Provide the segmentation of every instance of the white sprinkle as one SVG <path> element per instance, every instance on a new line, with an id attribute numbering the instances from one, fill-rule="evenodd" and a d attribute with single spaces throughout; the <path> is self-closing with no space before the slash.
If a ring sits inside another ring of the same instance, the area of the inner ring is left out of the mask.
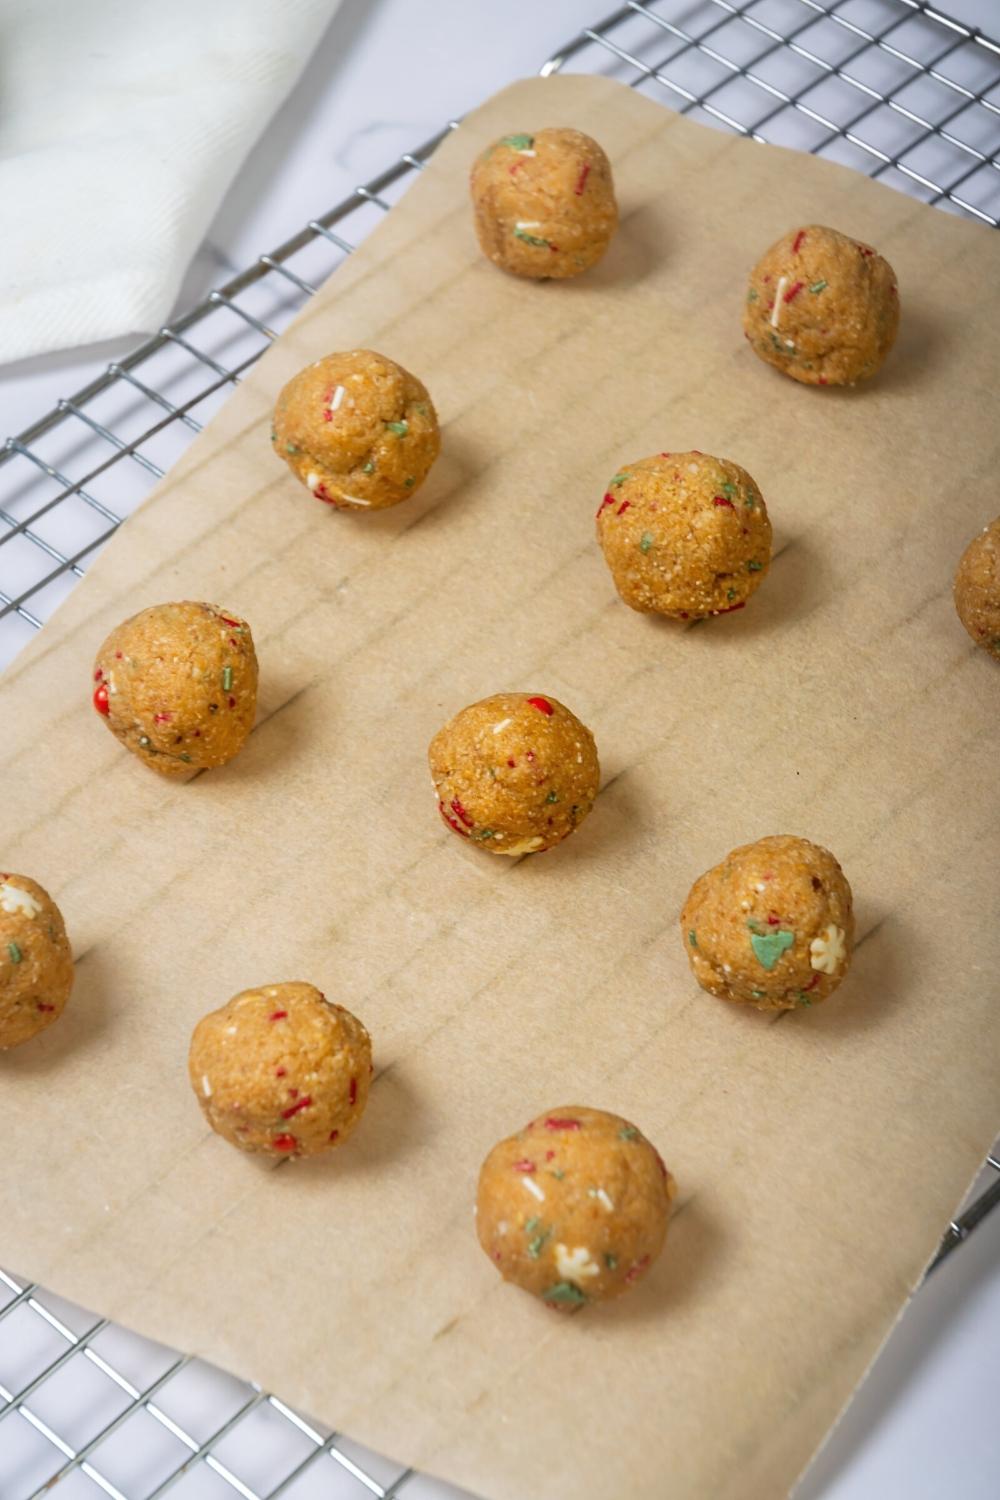
<path id="1" fill-rule="evenodd" d="M 785 342 L 787 348 L 794 350 L 795 346 L 794 341 L 790 339 L 786 339 Z"/>
<path id="2" fill-rule="evenodd" d="M 524 230 L 542 227 L 541 221 L 516 221 L 516 228 Z"/>
<path id="3" fill-rule="evenodd" d="M 522 1181 L 523 1185 L 537 1200 L 541 1202 L 545 1201 L 545 1194 L 538 1184 L 532 1180 L 531 1176 L 523 1176 Z"/>
<path id="4" fill-rule="evenodd" d="M 779 278 L 776 291 L 774 305 L 770 319 L 770 323 L 773 328 L 778 328 L 779 322 L 782 296 L 787 280 L 786 275 Z"/>
<path id="5" fill-rule="evenodd" d="M 532 149 L 522 149 L 524 150 L 519 150 L 517 154 L 533 157 L 537 155 L 536 151 Z"/>
<path id="6" fill-rule="evenodd" d="M 203 1075 L 202 1080 L 202 1089 L 204 1096 L 208 1098 L 212 1096 L 212 1089 L 208 1075 Z"/>
<path id="7" fill-rule="evenodd" d="M 741 904 L 741 909 L 745 910 L 749 910 L 751 907 L 751 902 L 747 900 L 743 900 L 740 904 Z"/>
<path id="8" fill-rule="evenodd" d="M 810 945 L 810 965 L 816 971 L 833 974 L 846 957 L 845 932 L 833 924 L 829 924 L 820 935 L 813 939 Z"/>
<path id="9" fill-rule="evenodd" d="M 511 724 L 512 719 L 508 717 L 497 724 L 493 726 L 492 732 L 495 734 L 499 733 Z"/>
<path id="10" fill-rule="evenodd" d="M 309 472 L 306 477 L 307 486 L 311 489 L 317 488 L 321 482 L 319 476 L 313 472 Z"/>
<path id="11" fill-rule="evenodd" d="M 724 972 L 729 973 L 731 972 L 731 967 L 728 963 L 724 963 L 723 968 Z"/>
<path id="12" fill-rule="evenodd" d="M 509 1229 L 509 1225 L 507 1221 L 499 1221 L 497 1225 L 497 1232 L 501 1235 L 506 1235 Z"/>
<path id="13" fill-rule="evenodd" d="M 334 390 L 329 409 L 332 411 L 337 411 L 342 403 L 346 392 L 345 387 L 339 384 Z"/>
<path id="14" fill-rule="evenodd" d="M 237 1027 L 234 1025 L 226 1028 L 226 1034 L 231 1035 L 235 1035 L 237 1031 Z"/>
<path id="15" fill-rule="evenodd" d="M 20 911 L 30 918 L 37 916 L 42 910 L 42 906 L 33 895 L 21 888 L 5 882 L 0 885 L 0 906 L 6 913 L 14 913 Z"/>
<path id="16" fill-rule="evenodd" d="M 348 503 L 364 507 L 368 507 L 372 504 L 370 501 L 341 492 L 339 497 Z"/>
<path id="17" fill-rule="evenodd" d="M 603 1187 L 592 1190 L 593 1194 L 608 1212 L 614 1212 L 614 1204 L 604 1188 Z"/>
<path id="18" fill-rule="evenodd" d="M 585 1247 L 577 1247 L 570 1252 L 564 1244 L 556 1244 L 555 1255 L 558 1274 L 562 1280 L 578 1284 L 581 1279 L 599 1275 L 599 1267 L 591 1258 L 589 1250 Z"/>
<path id="19" fill-rule="evenodd" d="M 698 465 L 693 463 L 687 466 L 688 472 L 695 474 L 698 472 Z"/>
<path id="20" fill-rule="evenodd" d="M 502 851 L 505 855 L 512 856 L 533 852 L 539 848 L 543 843 L 543 839 L 539 836 L 534 836 L 520 841 L 506 850 Z"/>
<path id="21" fill-rule="evenodd" d="M 755 886 L 756 891 L 760 892 L 764 892 L 766 888 L 766 884 L 759 881 Z"/>

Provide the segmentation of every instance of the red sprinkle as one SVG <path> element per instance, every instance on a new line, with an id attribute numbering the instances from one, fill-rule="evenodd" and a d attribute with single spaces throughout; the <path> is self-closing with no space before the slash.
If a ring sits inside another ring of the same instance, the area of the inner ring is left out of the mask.
<path id="1" fill-rule="evenodd" d="M 449 814 L 443 804 L 439 800 L 438 805 L 439 813 L 448 826 L 465 838 L 470 837 L 468 831 L 455 819 Z"/>
<path id="2" fill-rule="evenodd" d="M 275 1076 L 279 1078 L 287 1076 L 287 1069 L 282 1066 L 276 1069 Z"/>
<path id="3" fill-rule="evenodd" d="M 823 377 L 818 377 L 818 384 L 825 386 L 828 384 L 828 380 Z"/>
<path id="4" fill-rule="evenodd" d="M 545 1153 L 545 1160 L 547 1161 L 552 1160 L 555 1156 L 555 1151 L 551 1149 L 547 1149 Z"/>
<path id="5" fill-rule="evenodd" d="M 578 1120 L 571 1118 L 567 1118 L 547 1117 L 544 1123 L 546 1129 L 554 1131 L 569 1130 L 579 1130 L 581 1126 Z"/>
<path id="6" fill-rule="evenodd" d="M 269 1020 L 273 1022 L 278 1020 L 287 1018 L 288 1014 L 287 1010 L 278 1010 L 270 1015 Z"/>
<path id="7" fill-rule="evenodd" d="M 783 300 L 786 304 L 791 302 L 801 291 L 806 283 L 800 281 L 796 281 L 784 292 Z"/>
<path id="8" fill-rule="evenodd" d="M 780 917 L 772 911 L 767 914 L 767 921 L 769 925 L 776 926 L 780 926 Z"/>
<path id="9" fill-rule="evenodd" d="M 94 673 L 94 682 L 100 682 L 103 677 L 103 672 L 101 668 L 97 668 Z"/>
<path id="10" fill-rule="evenodd" d="M 730 499 L 717 495 L 713 497 L 713 504 L 717 507 L 721 507 L 728 508 L 735 511 L 735 507 Z"/>
<path id="11" fill-rule="evenodd" d="M 587 178 L 591 169 L 589 163 L 583 164 L 583 166 L 575 186 L 574 191 L 575 195 L 582 196 Z"/>
<path id="12" fill-rule="evenodd" d="M 43 1012 L 52 1012 L 57 1008 L 52 1004 L 39 1001 L 37 1004 L 38 1011 Z"/>
<path id="13" fill-rule="evenodd" d="M 598 517 L 605 507 L 614 504 L 614 496 L 609 492 L 604 494 L 604 496 L 596 514 Z"/>
<path id="14" fill-rule="evenodd" d="M 714 612 L 716 615 L 723 615 L 727 613 L 735 612 L 746 608 L 746 601 L 741 601 Z"/>
<path id="15" fill-rule="evenodd" d="M 819 982 L 821 977 L 819 971 L 813 975 L 813 976 L 809 983 L 803 987 L 803 992 L 807 992 L 813 989 Z"/>
<path id="16" fill-rule="evenodd" d="M 806 236 L 806 230 L 800 230 L 797 234 L 793 243 L 792 250 L 793 254 L 797 254 Z"/>
<path id="17" fill-rule="evenodd" d="M 770 275 L 767 275 L 762 278 L 763 284 L 769 284 L 772 279 Z"/>
<path id="18" fill-rule="evenodd" d="M 223 622 L 232 627 L 238 627 L 241 623 L 238 619 L 233 619 L 224 615 L 220 615 L 220 618 Z"/>
<path id="19" fill-rule="evenodd" d="M 549 701 L 543 697 L 537 696 L 527 698 L 528 703 L 546 716 L 552 716 L 554 711 Z"/>
<path id="20" fill-rule="evenodd" d="M 303 1110 L 311 1106 L 312 1102 L 311 1096 L 303 1096 L 303 1097 L 287 1109 L 282 1112 L 282 1118 L 288 1120 Z"/>
<path id="21" fill-rule="evenodd" d="M 327 407 L 323 412 L 323 420 L 328 422 L 332 420 L 333 415 L 331 410 Z"/>
<path id="22" fill-rule="evenodd" d="M 633 1282 L 648 1266 L 650 1262 L 650 1256 L 646 1255 L 632 1265 L 624 1278 L 627 1283 Z"/>
<path id="23" fill-rule="evenodd" d="M 625 499 L 618 508 L 616 514 L 621 515 L 629 508 L 631 503 L 629 500 Z"/>
<path id="24" fill-rule="evenodd" d="M 93 695 L 93 706 L 101 715 L 108 716 L 110 713 L 108 686 L 102 682 L 96 688 Z"/>
<path id="25" fill-rule="evenodd" d="M 228 705 L 230 709 L 234 708 L 236 705 L 236 698 L 233 696 L 229 696 L 228 700 Z"/>
<path id="26" fill-rule="evenodd" d="M 318 499 L 327 504 L 336 505 L 337 501 L 331 496 L 326 489 L 325 484 L 321 483 L 313 492 L 314 496 Z"/>
<path id="27" fill-rule="evenodd" d="M 513 1164 L 513 1169 L 518 1172 L 526 1174 L 534 1173 L 537 1169 L 536 1164 L 532 1161 L 528 1159 L 521 1159 Z"/>
<path id="28" fill-rule="evenodd" d="M 170 722 L 172 719 L 172 713 L 168 712 L 154 714 L 154 722 L 161 723 Z"/>
<path id="29" fill-rule="evenodd" d="M 351 1077 L 349 1085 L 349 1104 L 354 1105 L 357 1098 L 357 1081 L 356 1077 Z"/>
<path id="30" fill-rule="evenodd" d="M 271 1145 L 276 1150 L 284 1152 L 293 1152 L 297 1150 L 298 1146 L 297 1139 L 292 1135 L 283 1133 L 276 1136 L 272 1139 Z"/>
<path id="31" fill-rule="evenodd" d="M 860 245 L 859 248 L 860 252 L 863 257 L 871 257 L 875 255 L 875 251 L 871 247 Z"/>
<path id="32" fill-rule="evenodd" d="M 507 763 L 508 767 L 512 768 L 516 768 L 516 761 L 512 758 L 508 758 Z"/>
<path id="33" fill-rule="evenodd" d="M 474 819 L 470 817 L 463 805 L 457 798 L 453 798 L 449 806 L 461 820 L 468 829 L 474 826 Z"/>
<path id="34" fill-rule="evenodd" d="M 337 1140 L 339 1136 L 339 1129 L 334 1129 L 330 1134 L 329 1138 L 329 1142 L 333 1142 Z"/>
<path id="35" fill-rule="evenodd" d="M 115 654 L 115 658 L 119 660 L 123 659 L 123 654 L 119 649 Z"/>
<path id="36" fill-rule="evenodd" d="M 531 748 L 526 753 L 526 758 L 530 764 L 534 762 L 536 758 L 535 753 Z"/>

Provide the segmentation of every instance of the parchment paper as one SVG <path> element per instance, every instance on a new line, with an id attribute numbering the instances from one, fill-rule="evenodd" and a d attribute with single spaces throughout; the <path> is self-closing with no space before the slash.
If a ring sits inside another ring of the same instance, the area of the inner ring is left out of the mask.
<path id="1" fill-rule="evenodd" d="M 996 732 L 1000 674 L 953 617 L 950 580 L 964 542 L 996 511 L 998 238 L 827 163 L 714 134 L 607 80 L 569 77 L 516 84 L 466 121 L 387 221 L 311 304 L 118 537 L 6 679 L 2 700 L 3 862 L 41 878 L 62 904 L 78 954 L 78 987 L 66 1016 L 47 1036 L 3 1058 L 2 1261 L 135 1328 L 228 1366 L 368 1444 L 496 1499 L 774 1500 L 797 1475 L 887 1334 L 998 1127 Z M 489 1145 L 541 1109 L 575 1100 L 627 1113 L 659 1144 L 681 1187 L 668 1248 L 644 1287 L 618 1305 L 565 1320 L 501 1283 L 473 1238 L 475 1172 Z M 330 1159 L 275 1167 L 239 1156 L 207 1131 L 185 1078 L 187 1039 L 197 1016 L 248 984 L 309 978 L 363 1016 L 375 1039 L 378 1076 L 362 1130 Z M 691 880 L 733 845 L 775 831 L 799 831 L 834 848 L 856 889 L 860 941 L 851 977 L 827 1006 L 775 1021 L 716 1002 L 693 985 L 675 920 Z M 746 612 L 687 629 L 637 616 L 618 602 L 593 537 L 593 510 L 623 460 L 689 446 L 736 458 L 761 484 L 777 530 L 773 572 Z M 163 784 L 120 750 L 89 709 L 92 652 L 114 622 L 149 603 L 177 597 L 217 599 L 252 620 L 263 669 L 260 723 L 237 763 L 185 785 Z M 436 817 L 424 752 L 438 724 L 468 701 L 508 687 L 556 693 L 596 731 L 606 780 L 594 814 L 563 848 L 513 866 L 462 846 Z M 388 352 L 426 379 L 444 421 L 444 455 L 414 500 L 380 516 L 333 515 L 297 488 L 266 444 L 272 394 L 307 359 L 359 344 Z M 904 331 L 881 378 L 858 392 L 809 391 L 761 366 L 744 344 L 739 319 L 746 268 L 780 232 L 809 220 L 834 224 L 882 247 L 900 275 Z M 624 218 L 608 259 L 576 284 L 529 285 L 504 277 L 477 254 L 466 199 L 467 166 L 488 138 L 569 122 L 599 137 L 613 158 Z"/>

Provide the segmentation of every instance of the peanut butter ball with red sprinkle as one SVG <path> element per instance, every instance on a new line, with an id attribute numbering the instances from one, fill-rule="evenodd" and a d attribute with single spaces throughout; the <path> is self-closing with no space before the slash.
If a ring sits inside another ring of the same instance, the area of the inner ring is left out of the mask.
<path id="1" fill-rule="evenodd" d="M 640 1283 L 663 1248 L 676 1185 L 657 1151 L 634 1124 L 614 1114 L 573 1104 L 549 1110 L 492 1149 L 480 1170 L 475 1223 L 480 1244 L 505 1279 L 540 1298 L 552 1309 L 569 1312 L 620 1296 Z"/>
<path id="2" fill-rule="evenodd" d="M 954 583 L 954 597 L 956 610 L 961 621 L 973 641 L 1000 661 L 1000 516 L 988 524 L 966 549 L 959 563 Z"/>
<path id="3" fill-rule="evenodd" d="M 601 146 L 587 134 L 568 128 L 546 128 L 534 133 L 515 133 L 504 136 L 483 151 L 473 166 L 470 184 L 477 236 L 484 254 L 500 269 L 528 279 L 569 278 L 580 274 L 602 258 L 617 227 L 618 217 L 610 164 Z"/>
<path id="4" fill-rule="evenodd" d="M 741 610 L 762 582 L 770 565 L 772 531 L 763 497 L 751 476 L 735 462 L 694 451 L 674 453 L 666 452 L 623 465 L 610 480 L 597 511 L 597 536 L 620 597 L 634 610 L 687 620 Z"/>
<path id="5" fill-rule="evenodd" d="M 0 1051 L 21 1045 L 55 1022 L 62 1013 L 72 990 L 74 975 L 72 955 L 62 915 L 47 891 L 30 877 L 9 872 L 0 872 Z"/>
<path id="6" fill-rule="evenodd" d="M 900 312 L 896 276 L 890 265 L 873 247 L 826 226 L 809 225 L 791 230 L 771 247 L 752 270 L 743 310 L 744 334 L 758 357 L 801 383 L 824 386 L 852 385 L 877 373 L 892 347 L 898 330 Z"/>
<path id="7" fill-rule="evenodd" d="M 768 1011 L 812 1006 L 826 1000 L 841 983 L 849 967 L 855 937 L 851 888 L 838 862 L 828 850 L 799 836 L 770 836 L 732 850 L 723 861 L 695 880 L 681 914 L 681 933 L 691 967 L 700 987 L 721 998 Z"/>
<path id="8" fill-rule="evenodd" d="M 441 448 L 436 410 L 422 381 L 391 359 L 367 349 L 330 354 L 301 370 L 280 392 L 273 415 L 272 447 L 317 500 L 335 509 L 358 511 L 385 509 L 408 499 L 423 483 Z"/>
<path id="9" fill-rule="evenodd" d="M 549 694 L 501 692 L 464 708 L 437 733 L 429 747 L 429 762 L 441 818 L 456 835 L 493 854 L 513 856 L 543 852 L 566 838 L 588 816 L 598 793 L 600 769 L 593 735 L 569 709 Z"/>
<path id="10" fill-rule="evenodd" d="M 189 1079 L 211 1129 L 242 1150 L 279 1157 L 314 1155 L 342 1144 L 357 1126 L 367 1102 L 372 1069 L 370 1037 L 362 1023 L 343 1006 L 329 1001 L 315 986 L 302 982 L 287 982 L 244 991 L 198 1021 L 189 1050 Z"/>
<path id="11" fill-rule="evenodd" d="M 249 624 L 231 611 L 208 603 L 186 601 L 153 606 L 127 619 L 112 631 L 98 651 L 93 670 L 92 706 L 118 740 L 152 770 L 165 777 L 187 777 L 191 772 L 221 766 L 236 756 L 253 728 L 256 713 L 258 665 Z"/>

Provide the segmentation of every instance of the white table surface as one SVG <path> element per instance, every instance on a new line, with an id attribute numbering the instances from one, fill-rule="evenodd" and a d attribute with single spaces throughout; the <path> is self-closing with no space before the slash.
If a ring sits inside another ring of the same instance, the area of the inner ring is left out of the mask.
<path id="1" fill-rule="evenodd" d="M 573 33 L 612 5 L 594 0 L 393 0 L 345 0 L 300 85 L 259 142 L 221 207 L 206 243 L 194 261 L 181 298 L 182 307 L 335 202 L 365 179 L 507 81 L 536 71 L 543 60 Z M 801 1500 L 995 1500 L 1000 1493 L 1000 1431 L 994 1411 L 1000 1385 L 1000 1212 L 942 1266 L 914 1299 L 833 1437 L 796 1493 Z M 0 370 L 0 409 L 4 430 L 14 433 L 136 343 L 134 335 L 96 348 L 23 362 Z M 943 9 L 987 30 L 1000 31 L 1000 9 L 995 0 L 938 0 Z M 414 1500 L 442 1500 L 456 1491 L 422 1480 L 403 1489 Z M 93 1483 L 77 1475 L 66 1493 L 97 1496 Z M 12 1355 L 0 1344 L 0 1384 Z M 3 1445 L 0 1441 L 0 1495 L 5 1495 Z M 140 1463 L 131 1493 L 144 1495 Z"/>

